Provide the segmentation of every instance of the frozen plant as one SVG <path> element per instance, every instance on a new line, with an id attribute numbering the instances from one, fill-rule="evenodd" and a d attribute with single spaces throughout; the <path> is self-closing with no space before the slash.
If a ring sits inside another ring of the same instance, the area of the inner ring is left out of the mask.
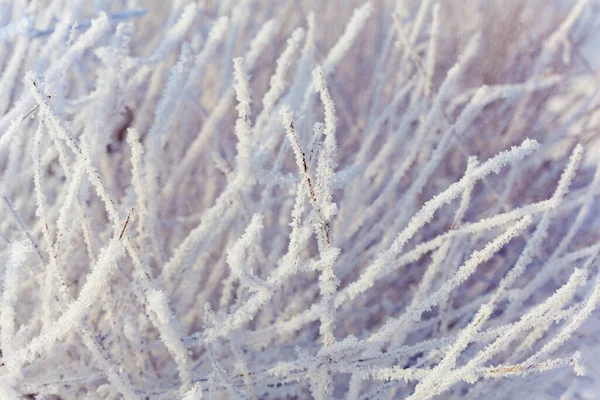
<path id="1" fill-rule="evenodd" d="M 593 358 L 600 355 L 600 325 L 594 312 L 600 298 L 599 252 L 600 168 L 592 150 L 600 117 L 599 77 L 582 46 L 594 38 L 597 3 L 591 0 L 555 4 L 546 0 L 440 0 L 322 1 L 300 0 L 146 1 L 0 0 L 0 238 L 0 399 L 373 399 L 384 398 L 435 399 L 594 398 L 600 372 Z"/>

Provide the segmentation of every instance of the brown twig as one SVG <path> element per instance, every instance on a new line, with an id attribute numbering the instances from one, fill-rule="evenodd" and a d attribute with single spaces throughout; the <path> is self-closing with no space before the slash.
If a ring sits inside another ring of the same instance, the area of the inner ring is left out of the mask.
<path id="1" fill-rule="evenodd" d="M 128 213 L 127 217 L 125 221 L 122 229 L 120 233 L 119 238 L 120 239 L 122 238 L 124 234 L 130 219 L 131 213 L 133 212 L 133 208 L 131 208 L 131 209 Z"/>

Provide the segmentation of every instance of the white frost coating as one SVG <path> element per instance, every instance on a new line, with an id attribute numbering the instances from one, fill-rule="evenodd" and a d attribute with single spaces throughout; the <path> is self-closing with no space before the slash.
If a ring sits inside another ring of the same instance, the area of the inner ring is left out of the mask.
<path id="1" fill-rule="evenodd" d="M 147 203 L 146 192 L 144 189 L 144 181 L 143 174 L 144 168 L 143 164 L 144 150 L 138 133 L 136 129 L 129 129 L 127 133 L 127 140 L 128 144 L 131 149 L 131 178 L 132 186 L 135 191 L 137 197 L 136 202 L 136 213 L 138 221 L 138 234 L 141 239 L 139 243 L 144 243 L 144 241 L 147 237 L 147 231 L 145 227 L 146 218 L 148 214 L 147 209 Z"/>
<path id="2" fill-rule="evenodd" d="M 585 60 L 599 29 L 590 23 L 594 9 L 588 0 L 548 8 L 545 0 L 468 2 L 347 0 L 343 2 L 250 0 L 156 2 L 141 11 L 137 0 L 80 2 L 53 0 L 32 2 L 0 0 L 0 167 L 0 377 L 0 397 L 167 399 L 272 398 L 424 399 L 591 398 L 600 390 L 600 369 L 595 364 L 599 286 L 600 169 L 581 163 L 598 124 L 597 78 Z"/>
<path id="3" fill-rule="evenodd" d="M 238 113 L 238 117 L 235 128 L 235 133 L 238 141 L 237 148 L 238 152 L 237 159 L 237 166 L 241 172 L 242 169 L 247 173 L 250 166 L 250 156 L 252 141 L 252 134 L 250 118 L 251 110 L 250 106 L 251 102 L 249 87 L 249 78 L 243 69 L 244 62 L 242 58 L 234 58 L 234 77 L 236 82 L 234 86 L 238 103 L 236 107 Z"/>
<path id="4" fill-rule="evenodd" d="M 562 55 L 562 59 L 565 64 L 570 63 L 571 51 L 571 47 L 570 40 L 568 36 L 574 25 L 581 15 L 585 8 L 588 4 L 590 0 L 578 0 L 568 15 L 557 29 L 548 39 L 545 43 L 540 58 L 540 68 L 546 67 L 546 65 L 552 56 L 558 49 L 560 45 L 564 46 Z"/>
<path id="5" fill-rule="evenodd" d="M 355 9 L 351 19 L 346 26 L 344 32 L 338 41 L 328 54 L 322 65 L 324 75 L 326 76 L 330 74 L 342 60 L 353 44 L 363 28 L 367 20 L 373 11 L 374 9 L 373 4 L 369 1 L 359 8 Z"/>
<path id="6" fill-rule="evenodd" d="M 255 38 L 251 41 L 249 49 L 244 59 L 246 68 L 252 68 L 256 63 L 258 59 L 265 49 L 270 43 L 279 30 L 279 23 L 274 20 L 270 20 L 263 25 Z"/>
<path id="7" fill-rule="evenodd" d="M 429 310 L 434 306 L 447 300 L 448 295 L 459 285 L 465 282 L 468 277 L 472 274 L 478 266 L 488 260 L 511 240 L 516 236 L 522 233 L 525 228 L 533 222 L 531 216 L 526 216 L 500 236 L 488 244 L 481 251 L 477 251 L 473 253 L 468 261 L 459 267 L 458 272 L 449 281 L 445 282 L 439 290 L 430 295 L 419 304 L 417 309 L 410 314 L 404 315 L 399 320 L 388 321 L 384 327 L 367 339 L 370 342 L 375 342 L 390 335 L 394 332 L 395 328 L 410 320 L 420 320 L 421 314 Z"/>
<path id="8" fill-rule="evenodd" d="M 337 145 L 335 136 L 337 123 L 336 110 L 330 93 L 326 86 L 322 69 L 318 68 L 313 73 L 313 77 L 316 89 L 319 93 L 324 107 L 325 118 L 324 145 L 317 162 L 317 180 L 316 185 L 317 195 L 326 221 L 329 221 L 336 214 L 336 207 L 332 200 L 332 188 L 334 176 L 334 171 L 336 167 L 336 159 Z"/>
<path id="9" fill-rule="evenodd" d="M 23 271 L 24 264 L 32 250 L 31 245 L 26 242 L 17 242 L 12 245 L 9 258 L 5 268 L 0 318 L 0 344 L 4 356 L 13 354 L 15 350 L 13 345 L 15 330 L 16 303 L 18 299 L 19 287 L 19 279 Z"/>
<path id="10" fill-rule="evenodd" d="M 263 108 L 256 121 L 255 128 L 258 132 L 264 127 L 266 122 L 273 110 L 275 103 L 287 87 L 286 76 L 292 65 L 293 59 L 304 37 L 304 31 L 301 27 L 295 30 L 287 41 L 286 47 L 278 59 L 276 69 L 270 80 L 270 87 L 263 97 L 262 102 Z"/>
<path id="11" fill-rule="evenodd" d="M 161 42 L 150 57 L 143 62 L 146 64 L 153 64 L 159 61 L 169 54 L 170 51 L 181 42 L 197 17 L 199 10 L 197 3 L 189 3 L 183 10 L 178 19 L 167 31 L 164 35 Z"/>
<path id="12" fill-rule="evenodd" d="M 109 244 L 101 253 L 97 262 L 81 290 L 76 300 L 67 306 L 65 311 L 51 327 L 37 336 L 24 347 L 3 359 L 7 366 L 12 370 L 18 370 L 23 364 L 32 362 L 37 354 L 48 349 L 58 341 L 62 339 L 73 329 L 79 326 L 81 318 L 93 305 L 101 293 L 105 289 L 112 274 L 117 267 L 117 263 L 124 254 L 121 244 L 116 240 L 112 240 Z"/>
<path id="13" fill-rule="evenodd" d="M 422 207 L 409 222 L 406 228 L 398 235 L 390 248 L 378 256 L 374 263 L 369 266 L 357 281 L 352 283 L 349 290 L 351 298 L 355 297 L 366 290 L 372 285 L 375 278 L 385 265 L 391 262 L 395 256 L 401 252 L 405 244 L 418 230 L 432 219 L 436 210 L 451 201 L 460 194 L 463 190 L 476 181 L 491 173 L 499 173 L 501 168 L 510 163 L 520 160 L 529 155 L 539 146 L 537 142 L 527 139 L 520 145 L 499 155 L 484 163 L 462 179 L 456 183 L 452 185 L 444 192 L 426 203 Z"/>
<path id="14" fill-rule="evenodd" d="M 255 242 L 259 241 L 261 232 L 263 228 L 263 223 L 262 216 L 258 215 L 254 215 L 244 233 L 235 243 L 228 252 L 227 258 L 227 262 L 231 268 L 233 275 L 239 280 L 241 284 L 252 290 L 259 290 L 264 287 L 264 282 L 259 279 L 250 272 L 247 267 L 244 266 L 245 255 L 244 253 L 250 249 Z"/>
<path id="15" fill-rule="evenodd" d="M 189 391 L 184 394 L 183 400 L 200 400 L 203 398 L 202 394 L 202 390 L 199 384 L 197 382 Z"/>
<path id="16" fill-rule="evenodd" d="M 0 400 L 11 400 L 15 399 L 19 397 L 19 393 L 11 386 L 4 380 L 0 380 Z"/>
<path id="17" fill-rule="evenodd" d="M 161 327 L 161 338 L 163 342 L 173 356 L 178 368 L 180 377 L 182 378 L 181 387 L 181 392 L 186 392 L 192 383 L 191 373 L 188 364 L 188 356 L 187 351 L 181 342 L 181 333 L 177 328 L 168 305 L 168 301 L 164 293 L 158 290 L 151 290 L 147 295 L 147 300 L 151 308 L 155 315 L 157 322 Z"/>

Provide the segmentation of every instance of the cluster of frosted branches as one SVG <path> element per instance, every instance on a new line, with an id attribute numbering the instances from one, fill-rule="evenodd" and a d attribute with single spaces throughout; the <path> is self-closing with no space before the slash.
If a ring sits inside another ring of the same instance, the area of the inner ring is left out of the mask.
<path id="1" fill-rule="evenodd" d="M 565 8 L 543 0 L 326 2 L 306 0 L 149 1 L 0 0 L 0 266 L 0 399 L 71 399 L 400 398 L 537 399 L 584 394 L 580 385 L 600 380 L 600 371 L 585 355 L 600 353 L 600 330 L 593 313 L 600 298 L 599 167 L 587 151 L 600 123 L 599 79 L 580 47 L 593 31 L 594 1 L 580 0 Z"/>

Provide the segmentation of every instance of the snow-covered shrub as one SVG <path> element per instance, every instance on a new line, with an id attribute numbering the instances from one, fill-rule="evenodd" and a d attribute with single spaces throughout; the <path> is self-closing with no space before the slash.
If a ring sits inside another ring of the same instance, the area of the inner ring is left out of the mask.
<path id="1" fill-rule="evenodd" d="M 600 170 L 584 150 L 594 139 L 599 114 L 598 79 L 580 45 L 592 35 L 595 4 L 582 0 L 563 8 L 546 0 L 312 1 L 308 0 L 138 1 L 0 0 L 0 113 L 1 219 L 0 398 L 70 399 L 329 398 L 449 398 L 494 399 L 584 396 L 600 376 L 592 357 L 600 352 L 598 324 L 587 322 L 600 298 L 598 223 Z"/>

